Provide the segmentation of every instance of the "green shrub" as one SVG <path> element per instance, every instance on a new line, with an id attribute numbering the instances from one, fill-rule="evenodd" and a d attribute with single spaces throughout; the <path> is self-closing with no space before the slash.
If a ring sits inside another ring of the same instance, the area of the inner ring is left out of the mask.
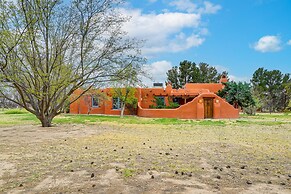
<path id="1" fill-rule="evenodd" d="M 165 108 L 174 109 L 180 107 L 179 103 L 173 102 L 169 102 L 169 106 L 168 106 Z"/>
<path id="2" fill-rule="evenodd" d="M 156 98 L 153 101 L 153 103 L 157 104 L 155 105 L 150 105 L 149 108 L 158 109 L 174 109 L 179 107 L 181 105 L 177 104 L 179 103 L 173 102 L 169 100 L 169 106 L 166 106 L 164 100 L 158 97 L 154 97 Z"/>

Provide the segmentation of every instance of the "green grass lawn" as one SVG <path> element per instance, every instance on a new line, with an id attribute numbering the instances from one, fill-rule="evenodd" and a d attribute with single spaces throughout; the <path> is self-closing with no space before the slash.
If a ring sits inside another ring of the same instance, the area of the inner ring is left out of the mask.
<path id="1" fill-rule="evenodd" d="M 271 114 L 267 113 L 260 113 L 252 116 L 244 114 L 241 114 L 239 119 L 228 119 L 206 120 L 190 120 L 186 119 L 164 118 L 145 118 L 134 116 L 125 116 L 123 119 L 118 116 L 98 115 L 82 115 L 62 114 L 54 118 L 53 124 L 94 124 L 100 122 L 106 122 L 128 124 L 150 124 L 173 125 L 195 125 L 218 126 L 222 126 L 231 124 L 244 125 L 252 124 L 267 125 L 279 125 L 287 123 L 291 123 L 291 114 L 285 113 L 275 113 Z M 40 124 L 39 120 L 35 116 L 28 112 L 22 109 L 8 109 L 4 110 L 0 110 L 0 126 L 6 126 L 28 124 Z"/>

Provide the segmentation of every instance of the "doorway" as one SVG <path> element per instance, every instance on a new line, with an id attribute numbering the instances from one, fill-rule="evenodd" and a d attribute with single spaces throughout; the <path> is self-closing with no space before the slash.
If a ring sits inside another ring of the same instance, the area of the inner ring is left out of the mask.
<path id="1" fill-rule="evenodd" d="M 204 116 L 205 120 L 207 118 L 213 118 L 213 98 L 205 98 L 203 99 L 204 103 Z"/>

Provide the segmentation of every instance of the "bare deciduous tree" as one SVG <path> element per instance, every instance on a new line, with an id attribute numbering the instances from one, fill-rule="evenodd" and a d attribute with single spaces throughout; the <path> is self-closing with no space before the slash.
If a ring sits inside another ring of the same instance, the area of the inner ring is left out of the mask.
<path id="1" fill-rule="evenodd" d="M 20 0 L 16 3 L 0 0 L 0 95 L 24 108 L 36 116 L 41 122 L 43 127 L 51 126 L 53 118 L 64 111 L 68 105 L 79 98 L 79 95 L 69 100 L 72 93 L 80 87 L 85 88 L 84 93 L 93 87 L 108 81 L 122 79 L 122 72 L 129 64 L 137 70 L 143 60 L 140 56 L 137 42 L 126 37 L 126 33 L 122 29 L 122 25 L 129 19 L 118 13 L 119 0 L 73 0 L 69 2 L 64 2 L 60 0 Z M 10 98 L 4 91 L 8 88 L 17 91 L 19 99 Z"/>

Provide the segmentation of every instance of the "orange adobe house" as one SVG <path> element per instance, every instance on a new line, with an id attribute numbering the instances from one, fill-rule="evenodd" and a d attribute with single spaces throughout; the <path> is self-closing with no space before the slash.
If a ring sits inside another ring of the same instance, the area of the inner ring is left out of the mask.
<path id="1" fill-rule="evenodd" d="M 215 94 L 224 87 L 223 82 L 227 82 L 227 77 L 222 77 L 219 83 L 188 83 L 181 89 L 173 89 L 171 84 L 167 84 L 166 88 L 136 88 L 136 95 L 138 102 L 137 108 L 131 110 L 126 108 L 124 114 L 127 115 L 136 115 L 141 117 L 160 118 L 198 119 L 222 119 L 239 118 L 239 110 L 235 108 L 222 98 Z M 103 94 L 109 97 L 102 100 L 98 99 L 98 97 L 90 94 L 86 94 L 81 97 L 70 105 L 70 113 L 75 114 L 95 114 L 116 115 L 120 115 L 120 102 L 118 98 L 112 98 L 110 92 L 111 88 L 98 90 L 99 94 Z M 157 104 L 155 104 L 155 99 L 158 98 L 167 106 L 172 102 L 178 103 L 180 107 L 171 109 L 160 109 L 150 108 Z M 76 94 L 81 94 L 82 90 L 80 89 L 74 92 Z"/>

